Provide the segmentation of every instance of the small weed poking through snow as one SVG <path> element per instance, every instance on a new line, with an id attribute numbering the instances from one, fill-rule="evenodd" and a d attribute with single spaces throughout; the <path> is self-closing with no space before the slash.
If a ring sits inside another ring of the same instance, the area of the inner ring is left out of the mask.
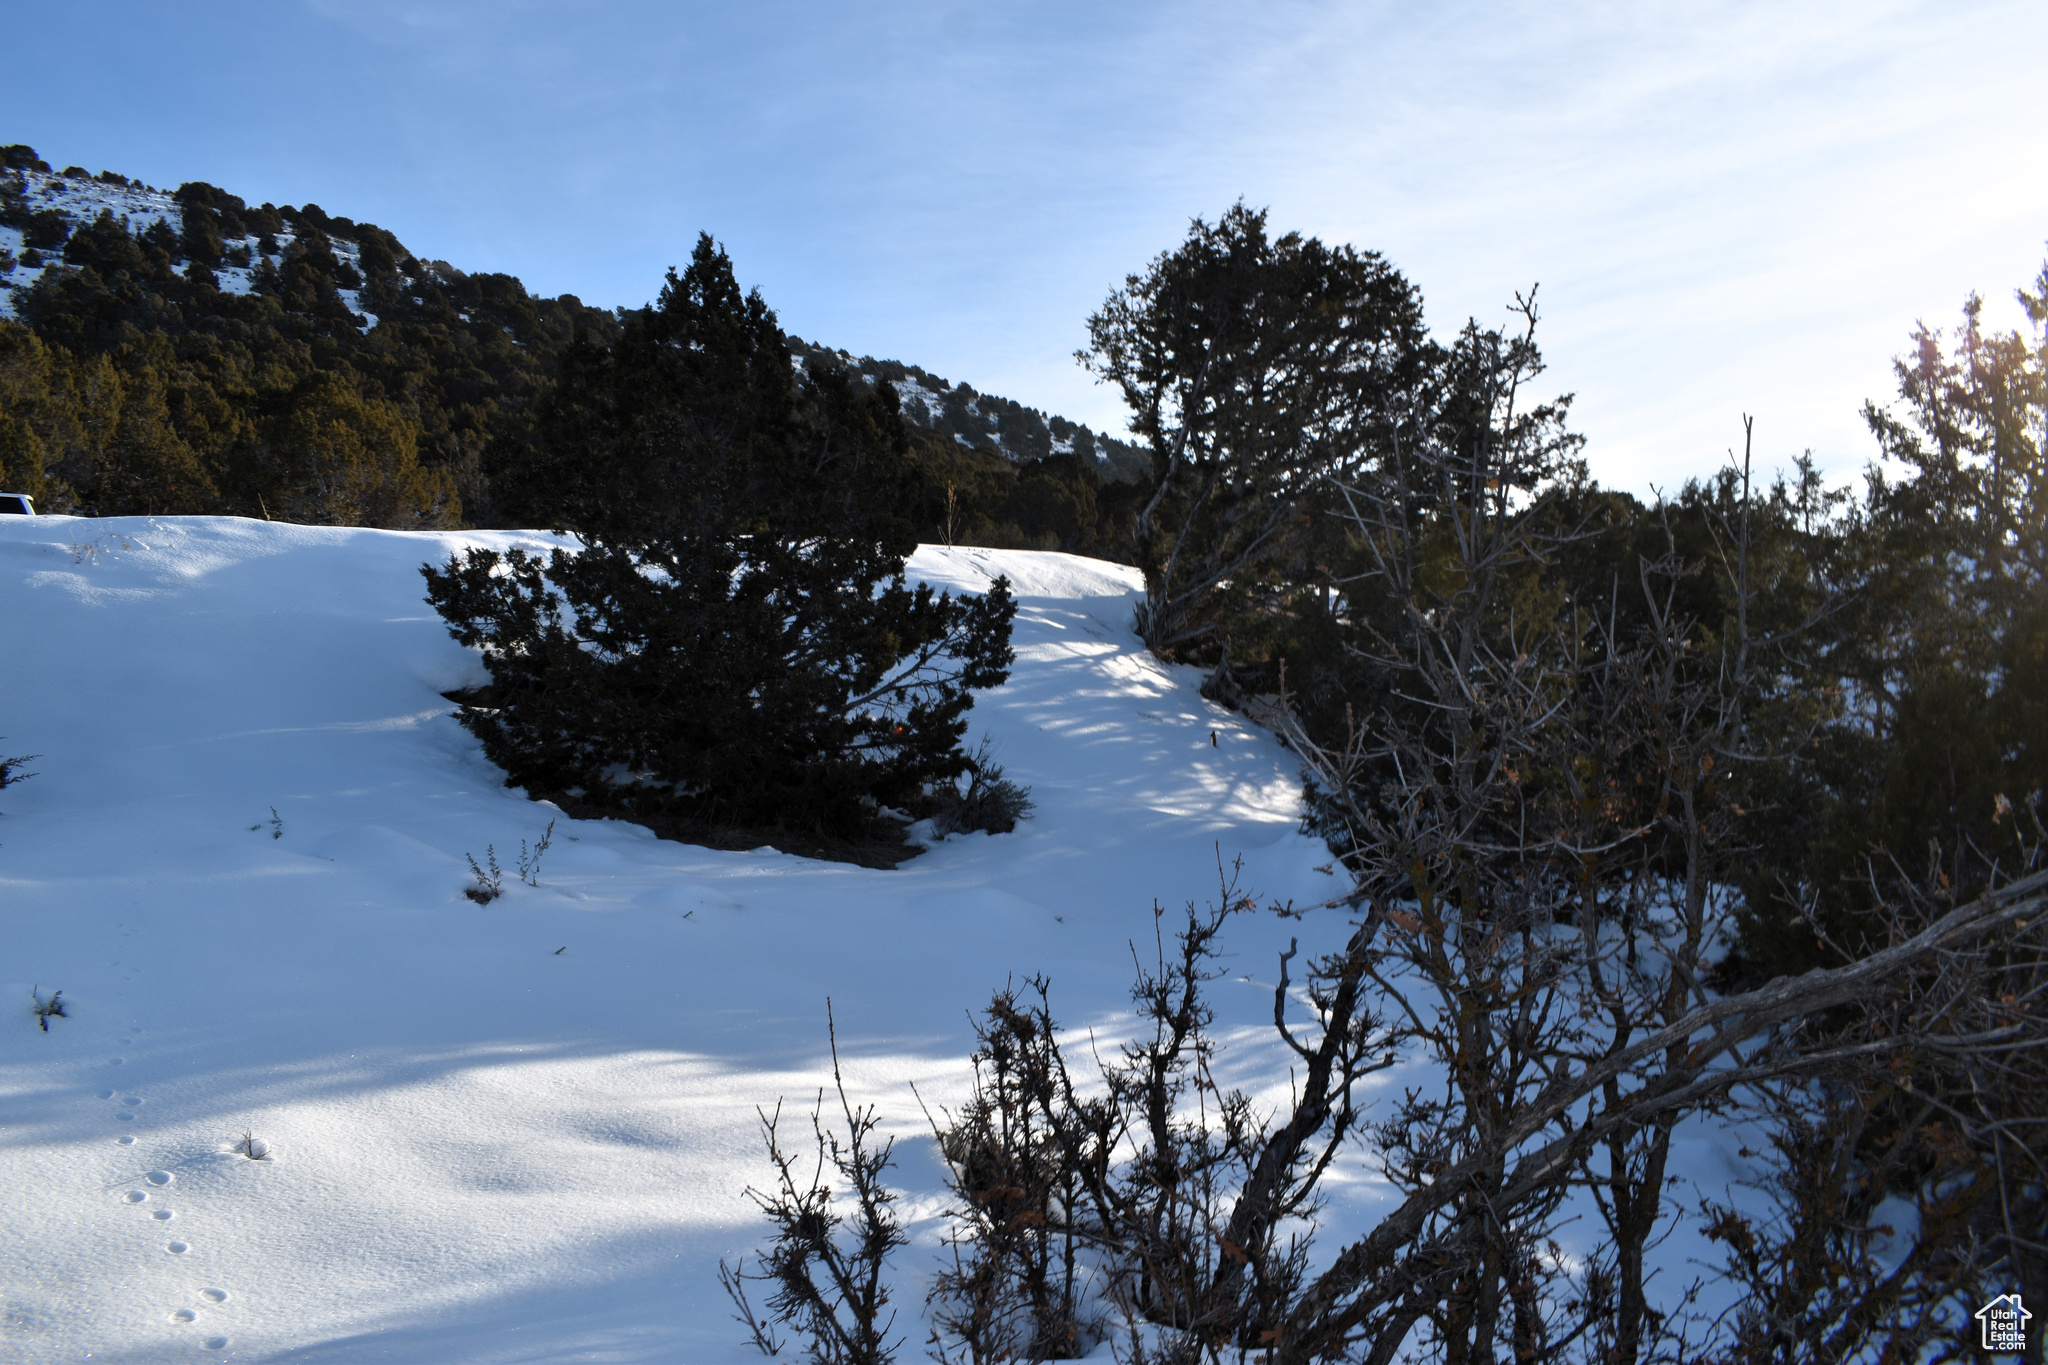
<path id="1" fill-rule="evenodd" d="M 464 890 L 465 897 L 480 905 L 487 905 L 503 894 L 502 882 L 503 872 L 496 859 L 494 845 L 488 845 L 485 864 L 480 866 L 472 855 L 465 853 L 465 858 L 475 877 L 475 883 Z M 523 838 L 517 864 L 521 881 L 530 886 L 538 887 L 538 874 L 542 858 L 551 843 L 556 821 L 552 820 L 536 845 L 530 848 Z"/>
<path id="2" fill-rule="evenodd" d="M 476 879 L 476 884 L 466 888 L 464 894 L 475 903 L 485 906 L 502 895 L 502 872 L 495 858 L 494 845 L 487 847 L 487 871 L 477 863 L 473 856 L 466 853 L 465 857 Z"/>
<path id="3" fill-rule="evenodd" d="M 958 832 L 983 831 L 993 834 L 1009 833 L 1034 810 L 1028 788 L 1006 778 L 1002 767 L 994 762 L 991 742 L 985 738 L 968 760 L 967 782 L 964 790 L 955 782 L 941 782 L 932 793 L 935 809 L 931 818 L 935 832 L 942 836 Z"/>
<path id="4" fill-rule="evenodd" d="M 538 873 L 542 856 L 550 846 L 555 823 L 552 818 L 546 830 L 529 855 L 525 841 L 521 840 L 521 852 L 518 863 L 522 881 L 529 886 L 538 887 Z"/>
<path id="5" fill-rule="evenodd" d="M 116 551 L 126 552 L 134 550 L 136 542 L 113 531 L 104 531 L 88 540 L 74 534 L 70 546 L 74 563 L 95 564 L 103 554 L 110 555 Z"/>
<path id="6" fill-rule="evenodd" d="M 271 815 L 269 821 L 261 821 L 249 827 L 252 832 L 262 830 L 267 824 L 271 831 L 271 836 L 274 840 L 281 839 L 284 825 L 275 807 L 271 805 L 270 809 Z"/>
<path id="7" fill-rule="evenodd" d="M 32 986 L 33 1013 L 38 1018 L 41 1029 L 45 1033 L 49 1032 L 49 1022 L 52 1017 L 61 1018 L 68 1018 L 67 1008 L 63 1003 L 61 990 L 56 990 L 47 1000 L 40 996 L 39 987 Z"/>
<path id="8" fill-rule="evenodd" d="M 264 1140 L 254 1136 L 252 1130 L 245 1130 L 235 1149 L 236 1154 L 252 1161 L 268 1161 L 270 1157 L 269 1144 Z"/>

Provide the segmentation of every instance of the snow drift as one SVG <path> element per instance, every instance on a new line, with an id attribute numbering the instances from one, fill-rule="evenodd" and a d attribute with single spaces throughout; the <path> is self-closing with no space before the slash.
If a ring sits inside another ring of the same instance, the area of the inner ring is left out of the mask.
<path id="1" fill-rule="evenodd" d="M 972 1014 L 1009 976 L 1047 972 L 1065 1023 L 1114 1030 L 1154 909 L 1213 893 L 1219 858 L 1245 858 L 1244 884 L 1271 898 L 1319 901 L 1336 891 L 1322 846 L 1300 833 L 1295 767 L 1271 737 L 1197 696 L 1197 675 L 1152 660 L 1127 629 L 1138 581 L 1130 569 L 1056 554 L 924 548 L 912 577 L 969 592 L 1006 573 L 1020 598 L 1013 680 L 980 698 L 970 720 L 1037 807 L 1013 835 L 954 837 L 893 872 L 674 844 L 627 823 L 560 820 L 533 887 L 512 866 L 557 813 L 506 788 L 440 694 L 483 676 L 424 602 L 419 566 L 466 544 L 539 544 L 545 537 L 507 533 L 409 534 L 209 519 L 0 519 L 0 594 L 10 637 L 0 667 L 0 746 L 37 755 L 35 781 L 0 792 L 1 995 L 17 1003 L 0 1041 L 0 1353 L 13 1360 L 712 1361 L 755 1359 L 717 1286 L 716 1262 L 757 1245 L 763 1225 L 742 1192 L 765 1175 L 754 1106 L 805 1105 L 826 1080 L 825 997 L 833 998 L 851 1090 L 892 1120 L 915 1241 L 899 1258 L 899 1324 L 917 1353 L 922 1289 L 936 1255 L 943 1182 L 910 1083 L 936 1105 L 965 1094 Z M 1249 919 L 1235 934 L 1244 976 L 1216 984 L 1220 1028 L 1242 1068 L 1264 1054 L 1277 927 Z M 481 909 L 461 894 L 490 848 L 507 869 L 505 897 Z M 62 989 L 70 1015 L 37 1030 L 30 989 Z M 1369 1206 L 1374 1183 L 1361 1166 L 1339 1198 Z M 246 1132 L 269 1144 L 262 1162 L 237 1151 Z"/>

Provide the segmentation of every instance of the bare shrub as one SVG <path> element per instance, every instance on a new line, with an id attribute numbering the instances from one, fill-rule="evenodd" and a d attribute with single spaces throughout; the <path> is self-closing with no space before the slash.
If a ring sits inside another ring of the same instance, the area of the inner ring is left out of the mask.
<path id="1" fill-rule="evenodd" d="M 1716 1359 L 1750 1365 L 1841 1359 L 1876 1342 L 1894 1359 L 1954 1358 L 1957 1321 L 2002 1290 L 2048 1297 L 2048 972 L 2048 946 L 2023 916 L 2002 934 L 1947 944 L 1894 980 L 1828 1016 L 1810 1018 L 1775 1042 L 1777 1051 L 1823 1059 L 1798 1079 L 1755 1086 L 1744 1095 L 1746 1113 L 1766 1133 L 1765 1174 L 1756 1184 L 1769 1208 L 1761 1217 L 1718 1202 L 1702 1208 L 1709 1236 L 1724 1246 L 1727 1276 L 1744 1292 L 1736 1309 L 1715 1325 Z M 1872 875 L 1890 907 L 1886 947 L 1911 940 L 1956 914 L 1935 850 L 1931 874 L 1915 882 L 1873 860 Z M 2040 902 L 2045 834 L 2037 800 L 2002 807 L 2015 841 L 2009 850 L 1972 850 L 2003 879 L 2018 876 L 2001 898 Z M 1859 956 L 1873 945 L 1834 946 Z"/>
<path id="2" fill-rule="evenodd" d="M 522 881 L 529 886 L 538 887 L 538 873 L 542 857 L 551 844 L 555 822 L 552 818 L 543 835 L 529 853 L 526 843 L 522 838 L 518 866 Z"/>
<path id="3" fill-rule="evenodd" d="M 880 1119 L 872 1106 L 852 1106 L 841 1075 L 829 1000 L 828 1023 L 835 1086 L 845 1133 L 825 1122 L 822 1088 L 810 1116 L 814 1150 L 810 1162 L 783 1145 L 780 1106 L 773 1112 L 757 1111 L 777 1184 L 767 1192 L 749 1187 L 748 1194 L 768 1216 L 775 1229 L 774 1241 L 759 1257 L 763 1270 L 750 1276 L 721 1262 L 721 1278 L 758 1346 L 772 1356 L 778 1349 L 745 1298 L 744 1282 L 761 1279 L 775 1286 L 767 1302 L 769 1322 L 790 1327 L 802 1338 L 815 1365 L 890 1365 L 901 1342 L 888 1339 L 895 1318 L 884 1276 L 888 1256 L 906 1241 L 884 1174 L 892 1164 L 893 1139 L 875 1140 Z"/>
<path id="4" fill-rule="evenodd" d="M 994 834 L 1010 833 L 1034 808 L 1027 788 L 1006 778 L 1002 767 L 993 761 L 992 744 L 985 738 L 969 758 L 964 787 L 956 781 L 942 782 L 933 789 L 933 828 L 940 836 L 962 831 L 983 831 Z"/>
<path id="5" fill-rule="evenodd" d="M 32 987 L 33 1015 L 37 1017 L 42 1031 L 49 1032 L 49 1022 L 52 1017 L 63 1018 L 68 1017 L 67 1008 L 63 1002 L 61 990 L 53 991 L 52 995 L 46 999 L 40 996 L 39 987 Z"/>
<path id="6" fill-rule="evenodd" d="M 480 905 L 487 905 L 502 895 L 502 872 L 496 861 L 494 846 L 487 846 L 487 863 L 481 868 L 471 854 L 466 853 L 465 857 L 475 877 L 475 883 L 464 891 L 465 896 Z"/>
<path id="7" fill-rule="evenodd" d="M 977 1025 L 974 1092 L 962 1112 L 932 1123 L 956 1201 L 948 1237 L 951 1264 L 939 1273 L 930 1297 L 934 1327 L 931 1345 L 937 1358 L 986 1365 L 996 1361 L 1073 1359 L 1086 1354 L 1098 1335 L 1083 1309 L 1089 1270 L 1080 1257 L 1089 1232 L 1079 1217 L 1084 1195 L 1073 1143 L 1077 1105 L 1059 1048 L 1045 978 L 1034 977 L 1022 995 L 1010 988 L 998 991 Z"/>

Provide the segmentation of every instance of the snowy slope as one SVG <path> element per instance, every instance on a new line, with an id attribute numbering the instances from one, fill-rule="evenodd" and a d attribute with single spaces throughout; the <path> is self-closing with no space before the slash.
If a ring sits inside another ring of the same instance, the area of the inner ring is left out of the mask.
<path id="1" fill-rule="evenodd" d="M 181 223 L 179 207 L 168 192 L 136 184 L 120 184 L 23 169 L 24 197 L 31 212 L 55 208 L 74 226 L 91 220 L 104 210 L 123 220 L 132 234 L 139 235 L 157 220 L 165 221 L 175 231 Z M 0 316 L 14 316 L 13 291 L 30 289 L 49 266 L 61 264 L 61 247 L 41 251 L 42 265 L 17 264 L 6 275 L 0 275 Z M 24 230 L 0 223 L 0 249 L 19 257 L 24 249 Z M 219 273 L 223 288 L 233 292 L 248 292 L 247 272 L 224 270 Z"/>
<path id="2" fill-rule="evenodd" d="M 825 998 L 832 997 L 852 1089 L 892 1123 L 915 1241 L 897 1259 L 905 1361 L 920 1356 L 923 1291 L 937 1262 L 942 1178 L 911 1084 L 936 1106 L 964 1096 L 973 1013 L 1006 978 L 1048 972 L 1063 1022 L 1112 1040 L 1124 1023 L 1133 948 L 1151 944 L 1153 909 L 1213 895 L 1219 858 L 1244 857 L 1247 888 L 1306 905 L 1335 893 L 1323 846 L 1300 834 L 1295 766 L 1269 736 L 1199 698 L 1196 675 L 1153 661 L 1129 632 L 1134 571 L 1059 554 L 924 548 L 911 563 L 917 577 L 970 592 L 1007 573 L 1020 598 L 1013 680 L 979 700 L 971 719 L 1038 807 L 1013 835 L 952 838 L 894 871 L 675 845 L 628 824 L 560 820 L 534 888 L 511 868 L 555 812 L 507 789 L 439 694 L 482 677 L 423 601 L 418 566 L 461 545 L 539 543 L 520 533 L 404 534 L 206 518 L 108 520 L 0 517 L 0 754 L 40 753 L 35 780 L 0 793 L 0 1076 L 0 1360 L 19 1362 L 234 1359 L 351 1362 L 756 1362 L 715 1281 L 718 1260 L 760 1246 L 763 1226 L 743 1190 L 766 1177 L 754 1106 L 804 1106 L 827 1079 Z M 1287 1071 L 1269 1028 L 1275 954 L 1295 935 L 1310 954 L 1341 941 L 1343 917 L 1328 911 L 1282 924 L 1262 915 L 1232 921 L 1230 975 L 1214 984 L 1224 1083 L 1246 1085 L 1269 1111 L 1286 1097 Z M 1672 1158 L 1686 1210 L 1745 1175 L 1728 1134 L 1690 1122 Z M 1388 1195 L 1363 1154 L 1332 1169 L 1326 1248 L 1363 1229 Z M 1720 1256 L 1687 1225 L 1658 1250 L 1668 1303 Z M 508 870 L 506 897 L 481 909 L 461 894 L 490 845 Z M 30 1014 L 30 991 L 61 989 L 72 1013 L 42 1034 Z M 271 1145 L 263 1163 L 234 1154 L 245 1131 Z M 1403 1068 L 1374 1078 L 1387 1095 L 1423 1079 Z M 1599 1234 L 1595 1218 L 1566 1226 L 1567 1249 Z"/>
<path id="3" fill-rule="evenodd" d="M 123 184 L 23 169 L 24 200 L 31 211 L 53 209 L 63 214 L 74 230 L 106 211 L 122 221 L 132 235 L 139 236 L 159 220 L 176 232 L 183 222 L 180 206 L 169 192 L 135 183 Z M 8 274 L 0 275 L 0 318 L 18 314 L 16 292 L 27 293 L 52 266 L 62 266 L 62 247 L 39 251 L 40 265 L 21 263 L 25 234 L 22 228 L 0 225 L 0 250 L 11 252 L 19 261 Z M 250 265 L 225 261 L 214 271 L 217 284 L 225 294 L 253 293 L 252 274 L 254 263 L 261 258 L 258 236 L 252 235 L 225 241 L 228 252 L 248 251 Z M 359 268 L 360 250 L 356 243 L 334 236 L 328 242 L 337 259 Z M 343 302 L 361 318 L 364 332 L 375 326 L 376 316 L 362 312 L 359 290 L 338 290 Z M 288 228 L 275 234 L 276 260 L 289 250 L 296 235 Z"/>
<path id="4" fill-rule="evenodd" d="M 12 1001 L 0 1039 L 0 1357 L 12 1361 L 235 1359 L 338 1361 L 757 1360 L 728 1316 L 714 1266 L 761 1239 L 743 1187 L 764 1177 L 753 1106 L 806 1102 L 825 1075 L 825 998 L 832 996 L 852 1081 L 905 1135 L 900 1168 L 922 1239 L 902 1255 L 909 1350 L 937 1228 L 939 1174 L 907 1081 L 938 1103 L 962 1094 L 971 1012 L 1010 974 L 1049 971 L 1067 1023 L 1114 1025 L 1155 897 L 1172 907 L 1213 889 L 1218 846 L 1265 895 L 1317 901 L 1331 893 L 1322 847 L 1297 832 L 1296 775 L 1273 740 L 1197 697 L 1194 676 L 1153 662 L 1130 634 L 1131 571 L 1055 554 L 924 549 L 912 564 L 919 577 L 972 590 L 1007 572 L 1020 594 L 1015 678 L 972 713 L 1038 808 L 1013 836 L 954 838 L 893 872 L 673 844 L 621 823 L 560 821 L 539 880 L 482 909 L 463 898 L 466 852 L 510 864 L 552 814 L 504 787 L 438 693 L 480 676 L 423 601 L 418 566 L 464 543 L 517 544 L 514 533 L 418 535 L 205 518 L 104 521 L 0 519 L 0 591 L 11 644 L 0 664 L 0 747 L 38 755 L 36 780 L 0 793 L 0 996 Z M 1267 987 L 1223 984 L 1223 1020 L 1259 1037 Z M 1267 976 L 1282 936 L 1263 920 L 1241 932 L 1248 976 Z M 31 987 L 61 988 L 72 1012 L 43 1035 L 27 1012 Z M 267 1163 L 231 1153 L 245 1129 L 273 1145 Z"/>

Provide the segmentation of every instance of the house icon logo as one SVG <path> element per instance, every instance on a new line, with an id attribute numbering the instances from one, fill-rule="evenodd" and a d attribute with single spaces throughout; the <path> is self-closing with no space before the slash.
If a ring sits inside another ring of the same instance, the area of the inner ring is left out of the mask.
<path id="1" fill-rule="evenodd" d="M 1974 1316 L 1982 1326 L 1982 1349 L 1988 1352 L 2015 1354 L 2026 1351 L 2026 1323 L 2033 1315 L 2025 1309 L 2020 1294 L 2010 1293 L 1997 1297 L 1975 1312 Z"/>

